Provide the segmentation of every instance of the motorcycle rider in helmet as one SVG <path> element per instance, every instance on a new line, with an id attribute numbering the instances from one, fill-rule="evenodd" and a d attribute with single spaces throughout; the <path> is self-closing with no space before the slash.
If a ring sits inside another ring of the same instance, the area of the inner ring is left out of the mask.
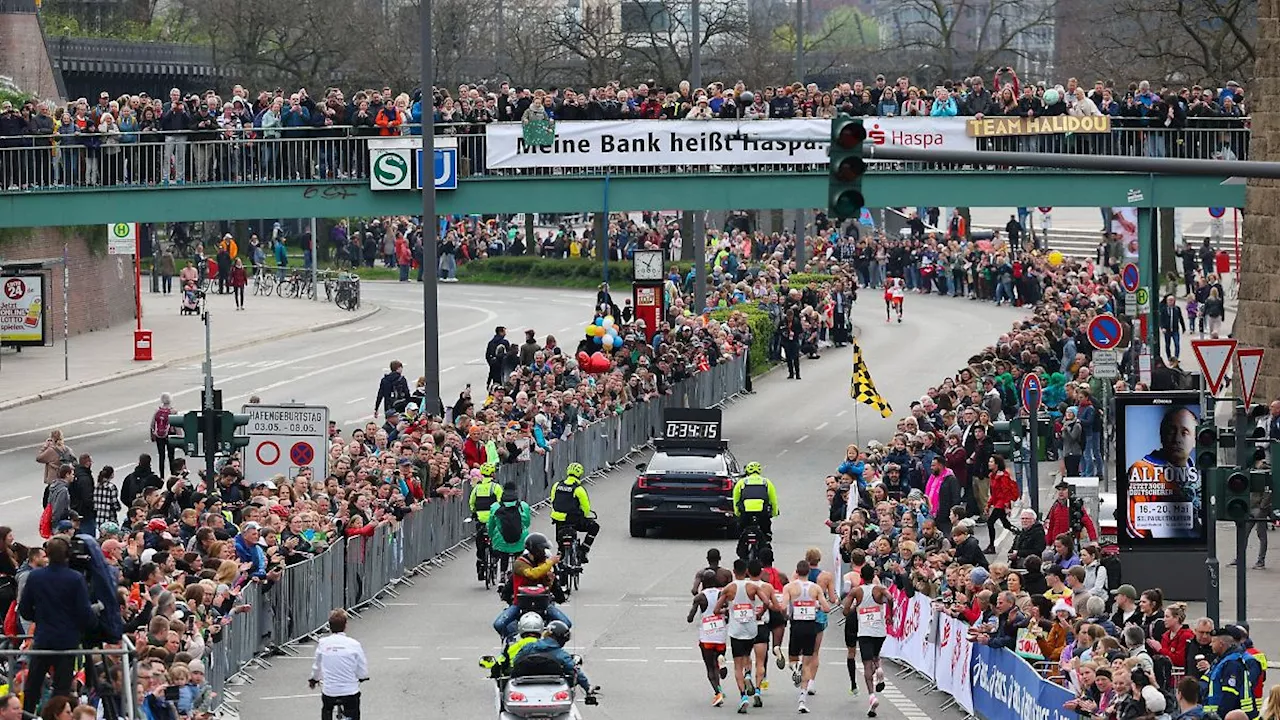
<path id="1" fill-rule="evenodd" d="M 559 540 L 562 532 L 586 532 L 585 536 L 580 544 L 578 554 L 580 563 L 584 564 L 588 563 L 588 555 L 595 539 L 600 530 L 599 524 L 588 516 L 591 512 L 590 500 L 586 489 L 580 482 L 585 469 L 580 463 L 574 462 L 567 467 L 565 479 L 558 482 L 552 487 L 550 495 L 551 511 L 550 515 L 555 527 L 555 537 Z"/>
<path id="2" fill-rule="evenodd" d="M 747 528 L 754 526 L 758 527 L 762 535 L 761 542 L 764 547 L 771 543 L 771 519 L 779 514 L 779 510 L 776 490 L 772 482 L 761 475 L 762 467 L 760 462 L 748 462 L 744 469 L 745 474 L 734 486 L 732 496 L 734 512 L 738 520 L 739 540 L 737 551 L 738 556 L 745 558 L 747 551 L 743 536 Z"/>
<path id="3" fill-rule="evenodd" d="M 549 594 L 554 586 L 554 567 L 559 560 L 558 556 L 552 553 L 553 546 L 546 536 L 540 533 L 530 533 L 525 542 L 525 551 L 513 562 L 511 578 L 511 605 L 499 614 L 493 624 L 493 628 L 504 640 L 515 635 L 520 611 L 518 603 L 521 588 L 528 586 L 540 586 Z M 560 620 L 567 626 L 573 625 L 568 617 L 552 601 L 547 608 L 548 620 Z"/>
<path id="4" fill-rule="evenodd" d="M 541 639 L 545 628 L 543 618 L 535 612 L 527 612 L 519 618 L 518 625 L 519 636 L 508 643 L 499 657 L 495 658 L 486 657 L 481 660 L 482 667 L 488 667 L 491 671 L 491 678 L 502 679 L 509 676 L 514 665 L 515 659 L 523 648 Z M 491 665 L 487 665 L 485 660 L 497 660 Z"/>
<path id="5" fill-rule="evenodd" d="M 523 674 L 539 674 L 544 671 L 537 669 L 553 662 L 561 668 L 563 676 L 571 682 L 576 682 L 587 694 L 587 704 L 592 704 L 593 689 L 581 668 L 576 666 L 573 657 L 563 648 L 570 641 L 570 627 L 562 622 L 553 620 L 547 626 L 542 639 L 525 646 L 520 650 L 512 667 L 512 676 L 517 677 Z"/>

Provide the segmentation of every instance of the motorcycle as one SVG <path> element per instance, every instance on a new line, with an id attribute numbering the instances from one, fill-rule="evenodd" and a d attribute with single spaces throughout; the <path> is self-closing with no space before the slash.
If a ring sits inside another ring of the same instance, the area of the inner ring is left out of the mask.
<path id="1" fill-rule="evenodd" d="M 576 706 L 577 686 L 557 672 L 557 668 L 537 669 L 540 674 L 530 674 L 497 679 L 495 683 L 497 720 L 578 720 L 580 715 Z M 591 706 L 598 705 L 599 688 L 595 687 L 584 697 L 584 704 Z M 575 668 L 581 665 L 581 657 L 574 655 Z M 482 666 L 494 658 L 487 656 L 481 660 Z"/>
<path id="2" fill-rule="evenodd" d="M 768 547 L 768 540 L 758 525 L 752 524 L 744 528 L 739 538 L 737 551 L 739 557 L 745 561 L 758 560 L 760 552 L 763 548 Z"/>

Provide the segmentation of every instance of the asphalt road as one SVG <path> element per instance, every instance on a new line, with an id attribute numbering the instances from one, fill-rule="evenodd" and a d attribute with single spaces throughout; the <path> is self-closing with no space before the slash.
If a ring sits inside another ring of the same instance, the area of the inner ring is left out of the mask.
<path id="1" fill-rule="evenodd" d="M 371 418 L 378 382 L 393 358 L 403 361 L 411 384 L 422 368 L 423 324 L 419 284 L 369 283 L 362 289 L 364 301 L 380 305 L 381 311 L 356 324 L 214 355 L 214 378 L 228 408 L 237 408 L 255 393 L 266 404 L 285 402 L 328 405 L 331 419 L 348 429 Z M 170 392 L 179 412 L 198 408 L 204 378 L 199 362 L 103 384 L 0 413 L 0 525 L 12 526 L 19 541 L 35 541 L 42 493 L 41 469 L 34 461 L 35 452 L 52 428 L 61 428 L 72 450 L 92 454 L 96 470 L 107 464 L 116 468 L 118 482 L 133 466 L 140 452 L 156 452 L 148 437 L 149 423 L 161 392 Z M 507 325 L 513 343 L 521 341 L 525 327 L 537 329 L 540 342 L 548 332 L 563 340 L 575 337 L 590 316 L 591 294 L 579 291 L 517 288 L 495 288 L 449 284 L 440 286 L 440 363 L 445 400 L 450 403 L 467 382 L 482 388 L 487 373 L 482 353 L 495 325 Z M 229 296 L 212 296 L 213 333 L 252 333 L 254 328 L 238 326 Z M 203 333 L 203 325 L 193 322 L 190 332 Z"/>
<path id="2" fill-rule="evenodd" d="M 580 590 L 564 608 L 575 622 L 573 651 L 582 654 L 590 681 L 603 687 L 601 707 L 583 709 L 584 718 L 647 719 L 658 717 L 712 718 L 733 715 L 733 708 L 710 708 L 710 694 L 695 647 L 697 630 L 684 622 L 692 577 L 711 545 L 732 556 L 731 541 L 666 535 L 633 540 L 627 533 L 628 492 L 635 473 L 625 467 L 595 481 L 590 490 L 603 526 Z M 448 564 L 404 591 L 385 609 L 365 613 L 348 631 L 367 648 L 372 679 L 364 688 L 362 713 L 371 718 L 413 717 L 492 718 L 492 686 L 475 660 L 496 647 L 497 639 L 490 626 L 500 607 L 497 597 L 475 581 L 473 561 L 467 558 Z M 810 545 L 829 551 L 832 539 L 820 522 L 827 516 L 821 479 L 834 468 L 848 442 L 887 438 L 893 426 L 863 405 L 856 409 L 847 392 L 851 357 L 847 350 L 827 350 L 823 359 L 804 363 L 800 382 L 775 372 L 755 384 L 759 393 L 739 399 L 725 413 L 726 434 L 741 462 L 759 460 L 778 488 L 782 513 L 773 526 L 780 568 L 792 565 Z M 1020 312 L 962 300 L 913 296 L 908 300 L 906 323 L 886 325 L 879 319 L 878 298 L 868 298 L 857 318 L 866 360 L 882 393 L 899 409 L 1008 328 Z M 299 657 L 272 659 L 272 667 L 254 673 L 254 684 L 241 687 L 240 716 L 246 720 L 315 716 L 319 697 L 307 688 L 312 646 L 301 646 Z M 850 699 L 839 627 L 825 641 L 817 694 L 808 705 L 818 715 L 866 713 L 866 694 Z M 902 682 L 886 690 L 879 717 L 899 720 L 941 717 L 939 696 L 918 697 L 916 682 Z M 775 670 L 764 708 L 750 714 L 777 716 L 796 713 L 796 694 L 787 677 Z M 547 530 L 545 513 L 534 521 L 537 529 Z"/>

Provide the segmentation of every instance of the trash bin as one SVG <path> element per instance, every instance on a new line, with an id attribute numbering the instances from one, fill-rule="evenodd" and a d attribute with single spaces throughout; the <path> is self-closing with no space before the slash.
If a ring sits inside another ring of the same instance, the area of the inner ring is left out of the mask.
<path id="1" fill-rule="evenodd" d="M 153 359 L 152 346 L 152 331 L 143 329 L 138 329 L 134 331 L 134 361 L 150 361 Z"/>

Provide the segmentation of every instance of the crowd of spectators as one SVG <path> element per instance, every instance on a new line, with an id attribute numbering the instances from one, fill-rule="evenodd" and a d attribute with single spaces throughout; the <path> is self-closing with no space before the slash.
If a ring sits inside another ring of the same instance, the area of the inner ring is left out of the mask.
<path id="1" fill-rule="evenodd" d="M 365 88 L 346 95 L 339 87 L 328 88 L 322 97 L 313 97 L 303 88 L 289 94 L 279 88 L 255 93 L 237 84 L 225 95 L 213 90 L 188 94 L 172 88 L 167 97 L 101 92 L 96 103 L 82 97 L 65 104 L 38 100 L 0 106 L 0 191 L 46 187 L 197 182 L 239 182 L 368 177 L 367 152 L 361 138 L 420 134 L 423 122 L 421 91 Z M 474 172 L 483 172 L 483 126 L 493 122 L 516 122 L 535 117 L 556 120 L 829 118 L 840 112 L 863 116 L 1111 116 L 1118 127 L 1170 131 L 1242 127 L 1248 122 L 1244 89 L 1232 80 L 1221 86 L 1154 86 L 1145 79 L 1122 86 L 1098 79 L 1089 90 L 1070 77 L 1064 85 L 1050 82 L 1023 83 L 1010 68 L 1000 68 L 988 88 L 981 77 L 944 81 L 934 87 L 915 87 L 905 75 L 891 82 L 881 74 L 868 84 L 858 80 L 823 88 L 811 82 L 750 89 L 743 83 L 712 82 L 705 88 L 691 88 L 686 80 L 673 88 L 615 82 L 582 91 L 479 84 L 433 89 L 430 99 L 435 134 L 465 136 L 459 147 Z M 1129 135 L 1088 147 L 1091 152 L 1207 157 L 1221 151 L 1220 143 L 1192 132 L 1188 143 L 1176 132 L 1165 132 L 1159 142 Z M 1225 145 L 1239 158 L 1248 144 L 1232 136 Z"/>

